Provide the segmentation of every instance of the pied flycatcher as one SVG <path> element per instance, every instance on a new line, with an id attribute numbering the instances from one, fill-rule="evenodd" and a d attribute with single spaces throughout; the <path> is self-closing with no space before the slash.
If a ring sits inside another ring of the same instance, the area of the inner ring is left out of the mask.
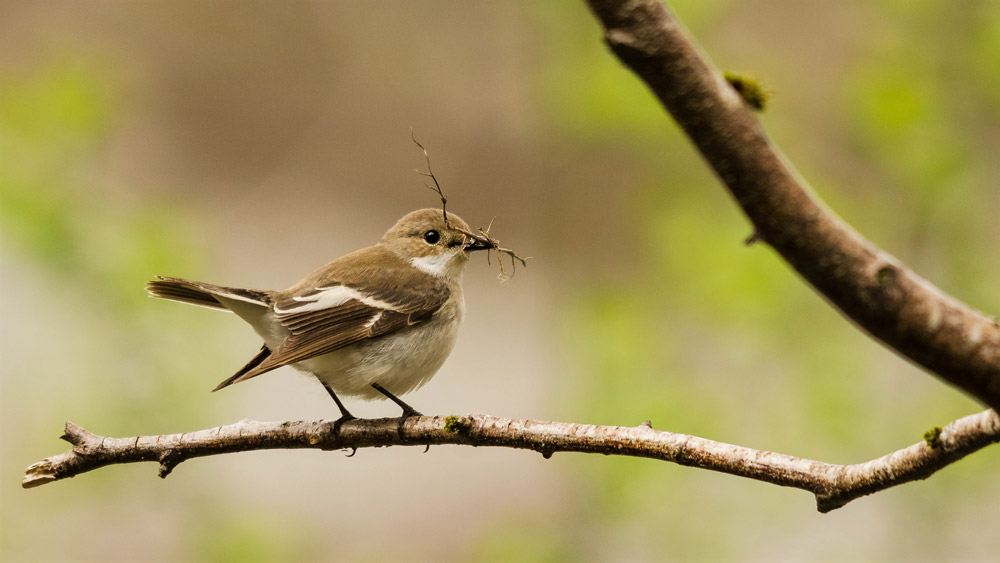
<path id="1" fill-rule="evenodd" d="M 260 352 L 235 374 L 218 385 L 214 391 L 287 365 L 316 376 L 342 411 L 338 424 L 353 418 L 336 394 L 372 399 L 385 396 L 403 408 L 403 419 L 420 413 L 396 397 L 422 386 L 437 372 L 453 348 L 465 310 L 462 288 L 463 272 L 469 258 L 467 252 L 491 248 L 487 241 L 471 235 L 468 225 L 458 217 L 438 209 L 423 209 L 407 214 L 389 229 L 378 244 L 348 254 L 321 267 L 285 291 L 241 289 L 161 276 L 145 285 L 151 296 L 233 312 L 248 323 L 265 342 Z"/>

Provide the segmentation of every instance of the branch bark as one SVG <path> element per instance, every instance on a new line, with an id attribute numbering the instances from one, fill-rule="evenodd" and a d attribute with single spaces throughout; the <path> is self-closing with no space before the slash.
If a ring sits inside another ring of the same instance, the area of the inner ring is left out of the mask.
<path id="1" fill-rule="evenodd" d="M 733 445 L 693 436 L 655 430 L 646 424 L 633 427 L 607 426 L 508 419 L 476 414 L 460 417 L 409 417 L 400 432 L 397 419 L 374 419 L 346 421 L 336 433 L 333 421 L 240 422 L 216 428 L 181 434 L 119 438 L 101 437 L 67 421 L 63 439 L 74 445 L 71 450 L 28 466 L 22 484 L 25 489 L 40 486 L 109 465 L 139 462 L 159 462 L 159 475 L 165 478 L 179 463 L 192 458 L 236 452 L 269 449 L 351 449 L 400 445 L 456 445 L 489 446 L 534 450 L 548 458 L 556 452 L 582 452 L 650 458 L 712 470 L 813 492 L 819 512 L 828 512 L 862 496 L 917 479 L 922 479 L 975 451 L 1000 440 L 1000 417 L 992 409 L 951 422 L 929 439 L 868 462 L 851 465 L 837 465 Z"/>
<path id="2" fill-rule="evenodd" d="M 880 250 L 823 206 L 769 140 L 752 111 L 684 31 L 680 22 L 660 0 L 587 0 L 591 8 L 605 28 L 605 40 L 618 58 L 644 81 L 687 134 L 755 226 L 754 238 L 770 244 L 795 270 L 856 325 L 893 350 L 993 408 L 1000 411 L 1000 327 L 996 320 L 974 310 L 922 279 L 894 257 Z"/>

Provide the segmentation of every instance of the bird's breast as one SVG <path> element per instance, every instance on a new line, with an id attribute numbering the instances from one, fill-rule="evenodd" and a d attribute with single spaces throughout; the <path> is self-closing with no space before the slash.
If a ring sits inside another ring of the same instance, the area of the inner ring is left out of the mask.
<path id="1" fill-rule="evenodd" d="M 377 383 L 396 395 L 404 394 L 425 384 L 439 369 L 453 349 L 465 311 L 464 301 L 460 290 L 426 321 L 404 328 L 390 334 L 364 341 L 324 355 L 294 363 L 298 369 L 312 373 L 339 394 L 369 399 L 384 398 L 370 384 Z"/>

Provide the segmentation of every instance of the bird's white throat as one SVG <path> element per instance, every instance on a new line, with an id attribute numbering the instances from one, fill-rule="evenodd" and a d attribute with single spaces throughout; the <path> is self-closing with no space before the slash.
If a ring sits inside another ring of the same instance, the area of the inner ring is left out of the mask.
<path id="1" fill-rule="evenodd" d="M 449 251 L 441 254 L 410 258 L 410 263 L 419 270 L 430 275 L 440 278 L 454 278 L 461 275 L 464 268 L 464 262 L 456 254 L 464 251 L 457 248 L 453 251 Z"/>

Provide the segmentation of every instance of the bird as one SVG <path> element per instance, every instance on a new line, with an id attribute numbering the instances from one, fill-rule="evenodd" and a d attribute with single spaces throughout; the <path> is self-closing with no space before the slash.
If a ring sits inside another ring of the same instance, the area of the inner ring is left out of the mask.
<path id="1" fill-rule="evenodd" d="M 213 392 L 287 365 L 317 377 L 342 413 L 334 428 L 354 418 L 338 395 L 367 399 L 387 398 L 403 409 L 399 429 L 407 418 L 422 414 L 397 397 L 423 385 L 437 372 L 453 349 L 466 309 L 461 285 L 470 252 L 492 248 L 487 237 L 476 237 L 461 218 L 442 209 L 422 209 L 406 214 L 391 227 L 377 244 L 347 254 L 319 268 L 284 291 L 235 288 L 161 275 L 146 284 L 146 291 L 153 297 L 232 312 L 248 323 L 264 341 L 259 353 L 235 374 L 221 382 Z"/>

